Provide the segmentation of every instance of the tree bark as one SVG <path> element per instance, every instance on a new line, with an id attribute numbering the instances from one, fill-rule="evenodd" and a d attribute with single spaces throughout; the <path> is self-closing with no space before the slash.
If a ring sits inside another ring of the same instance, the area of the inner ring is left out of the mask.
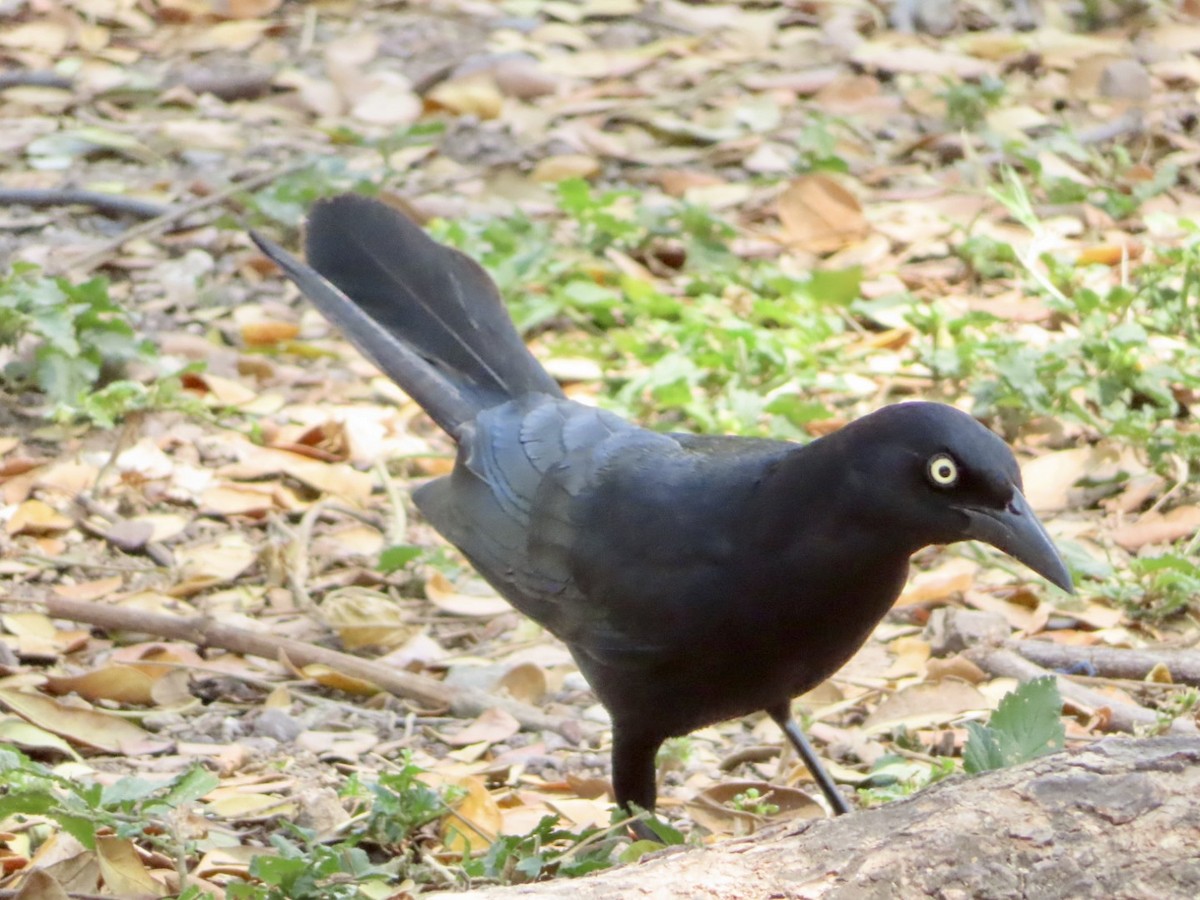
<path id="1" fill-rule="evenodd" d="M 440 900 L 639 898 L 704 898 L 710 900 L 753 898 L 820 898 L 824 900 L 891 900 L 898 897 L 971 898 L 1177 898 L 1200 895 L 1200 737 L 1169 736 L 1145 740 L 1107 739 L 1089 747 L 1051 755 L 1028 764 L 975 777 L 955 777 L 899 802 L 838 818 L 791 825 L 744 839 L 732 839 L 705 848 L 667 851 L 635 864 L 576 880 L 439 895 Z"/>

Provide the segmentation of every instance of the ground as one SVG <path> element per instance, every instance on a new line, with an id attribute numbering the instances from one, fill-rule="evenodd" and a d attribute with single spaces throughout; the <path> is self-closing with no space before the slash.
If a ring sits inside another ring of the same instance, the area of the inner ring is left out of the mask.
<path id="1" fill-rule="evenodd" d="M 304 893 L 284 875 L 256 870 L 258 890 L 325 897 L 348 871 L 371 896 L 568 870 L 599 846 L 607 863 L 626 847 L 619 830 L 568 852 L 584 828 L 608 825 L 606 719 L 563 648 L 496 598 L 410 508 L 408 487 L 450 466 L 450 442 L 297 296 L 246 237 L 252 226 L 295 248 L 306 208 L 319 197 L 357 188 L 404 208 L 490 268 L 534 350 L 572 395 L 661 427 L 810 439 L 886 402 L 918 397 L 959 404 L 1014 442 L 1029 496 L 1064 550 L 1080 588 L 1073 599 L 972 546 L 925 551 L 897 608 L 845 670 L 802 701 L 817 747 L 864 804 L 894 800 L 959 764 L 968 722 L 982 721 L 1030 670 L 1031 638 L 1054 646 L 1068 744 L 1114 730 L 1193 729 L 1195 662 L 1166 653 L 1195 645 L 1199 355 L 1197 199 L 1200 20 L 1195 3 L 1044 4 L 1028 31 L 1027 9 L 984 3 L 638 3 L 631 0 L 386 3 L 259 0 L 16 0 L 1 4 L 0 257 L 13 272 L 0 286 L 5 392 L 0 398 L 0 543 L 4 583 L 0 738 L 27 755 L 6 757 L 9 887 L 40 867 L 69 890 L 130 895 L 227 888 L 289 820 L 308 829 L 293 857 L 332 880 Z M 666 753 L 662 812 L 695 840 L 743 833 L 769 820 L 823 814 L 769 719 L 755 717 L 703 730 Z M 311 853 L 352 836 L 389 870 L 368 873 Z M 401 829 L 369 786 L 383 772 L 404 809 L 431 804 Z M 551 812 L 573 836 L 505 845 L 498 835 L 527 835 Z M 1095 649 L 1139 648 L 1143 663 L 1119 671 Z M 474 868 L 461 863 L 464 836 L 496 854 Z M 59 777 L 108 792 L 73 795 Z M 422 785 L 450 791 L 451 814 Z M 498 694 L 525 705 L 483 709 Z M 195 617 L 174 631 L 157 616 Z M 322 648 L 383 664 L 372 670 Z"/>

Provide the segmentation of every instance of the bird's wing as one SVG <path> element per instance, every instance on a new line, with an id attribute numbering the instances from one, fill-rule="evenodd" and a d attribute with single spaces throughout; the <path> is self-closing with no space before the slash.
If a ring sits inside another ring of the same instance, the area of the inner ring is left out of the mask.
<path id="1" fill-rule="evenodd" d="M 577 521 L 576 500 L 594 485 L 616 452 L 641 445 L 656 447 L 661 452 L 677 445 L 669 438 L 641 429 L 608 412 L 546 395 L 532 394 L 482 412 L 462 433 L 455 472 L 419 488 L 413 496 L 421 511 L 440 533 L 457 546 L 480 572 L 515 607 L 568 641 L 597 613 L 574 578 L 571 556 L 584 523 Z"/>

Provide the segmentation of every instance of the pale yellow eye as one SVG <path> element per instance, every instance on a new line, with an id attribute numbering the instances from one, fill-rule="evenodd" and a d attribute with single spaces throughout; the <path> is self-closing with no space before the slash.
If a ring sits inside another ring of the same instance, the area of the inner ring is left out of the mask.
<path id="1" fill-rule="evenodd" d="M 954 486 L 957 482 L 959 477 L 958 466 L 954 459 L 947 454 L 937 454 L 929 460 L 927 471 L 930 479 L 935 486 L 946 488 Z"/>

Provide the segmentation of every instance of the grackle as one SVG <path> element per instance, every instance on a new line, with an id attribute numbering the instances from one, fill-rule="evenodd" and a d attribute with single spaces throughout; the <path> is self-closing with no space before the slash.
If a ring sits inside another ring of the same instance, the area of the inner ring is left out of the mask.
<path id="1" fill-rule="evenodd" d="M 837 814 L 850 809 L 790 714 L 790 700 L 834 673 L 864 642 L 904 587 L 911 554 L 928 545 L 982 539 L 1069 592 L 1071 576 L 1022 493 L 1021 474 L 1007 444 L 968 415 L 942 403 L 910 402 L 887 406 L 811 443 L 653 432 L 610 413 L 569 400 L 521 340 L 492 281 L 474 260 L 431 239 L 419 226 L 381 202 L 347 194 L 315 205 L 307 222 L 307 266 L 259 234 L 252 237 L 312 302 L 444 429 L 459 445 L 453 472 L 417 488 L 413 500 L 424 515 L 511 604 L 561 638 L 613 720 L 612 775 L 618 805 L 653 810 L 656 802 L 655 753 L 664 740 L 722 720 L 764 709 L 784 730 Z"/>

